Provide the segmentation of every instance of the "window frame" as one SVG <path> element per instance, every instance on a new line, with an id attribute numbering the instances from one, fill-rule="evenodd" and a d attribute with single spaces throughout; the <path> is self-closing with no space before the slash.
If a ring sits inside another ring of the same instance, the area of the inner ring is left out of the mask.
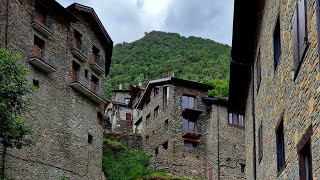
<path id="1" fill-rule="evenodd" d="M 280 62 L 281 56 L 281 30 L 280 15 L 278 15 L 277 18 L 276 23 L 274 27 L 273 38 L 273 49 L 274 65 L 274 71 L 276 72 Z"/>
<path id="2" fill-rule="evenodd" d="M 191 109 L 196 109 L 197 105 L 196 107 L 196 96 L 195 95 L 187 94 L 183 94 L 182 97 L 182 102 L 181 102 L 183 110 L 184 109 L 186 108 Z M 186 98 L 187 96 L 187 105 L 185 108 L 184 105 L 183 100 L 185 96 Z M 193 104 L 193 108 L 190 107 L 190 98 L 193 98 L 193 102 L 194 100 Z"/>
<path id="3" fill-rule="evenodd" d="M 281 119 L 277 127 L 276 128 L 276 132 L 275 130 L 276 136 L 276 145 L 277 165 L 277 169 L 278 177 L 281 174 L 286 165 L 285 156 L 285 146 L 284 131 L 284 127 L 283 118 L 281 118 Z M 280 155 L 282 158 L 282 165 L 280 165 L 279 159 Z M 282 145 L 283 146 L 279 147 L 280 139 Z M 281 147 L 281 154 L 279 154 L 280 149 Z"/>
<path id="4" fill-rule="evenodd" d="M 158 105 L 154 110 L 154 118 L 155 118 L 159 116 L 160 107 Z"/>
<path id="5" fill-rule="evenodd" d="M 308 179 L 304 176 L 308 175 L 303 173 L 306 173 L 306 171 L 302 171 L 307 167 L 305 166 L 310 167 L 309 172 L 311 176 L 311 180 L 313 175 L 312 170 L 312 148 L 311 137 L 313 133 L 312 125 L 310 125 L 300 140 L 297 145 L 297 150 L 299 161 L 299 175 L 300 179 Z M 309 163 L 307 162 L 305 156 L 308 155 L 309 155 Z M 307 165 L 305 164 L 308 163 Z"/>
<path id="6" fill-rule="evenodd" d="M 309 46 L 310 45 L 308 37 L 308 31 L 307 8 L 307 1 L 305 0 L 298 0 L 295 6 L 295 8 L 291 21 L 292 38 L 293 56 L 294 62 L 293 60 L 294 74 L 294 81 L 295 81 L 299 73 L 301 66 L 302 63 L 304 59 Z M 300 13 L 299 8 L 301 11 L 301 7 L 304 10 L 303 16 L 301 18 L 299 11 Z M 301 19 L 304 19 L 304 26 L 299 26 Z M 317 22 L 319 21 L 318 10 L 316 7 L 317 15 Z M 303 42 L 301 45 L 301 38 L 305 40 Z M 299 6 L 303 3 L 303 7 L 302 7 Z M 293 23 L 295 19 L 296 24 L 293 24 Z M 303 33 L 305 34 L 301 34 L 302 32 L 301 31 L 305 32 Z M 301 37 L 303 35 L 306 37 Z M 319 36 L 318 38 L 318 43 L 319 41 Z M 301 28 L 304 28 L 302 31 Z M 318 33 L 319 35 L 319 31 L 318 29 Z M 296 34 L 296 38 L 294 38 L 295 36 Z M 294 44 L 295 42 L 296 40 L 296 44 Z M 318 0 L 316 0 L 317 3 Z M 293 31 L 295 30 L 296 32 Z"/>

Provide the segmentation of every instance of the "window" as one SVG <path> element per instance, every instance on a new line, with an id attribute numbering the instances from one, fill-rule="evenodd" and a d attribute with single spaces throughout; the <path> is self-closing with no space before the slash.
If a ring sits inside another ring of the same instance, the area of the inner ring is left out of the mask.
<path id="1" fill-rule="evenodd" d="M 169 123 L 168 120 L 169 119 L 165 120 L 165 126 L 164 124 L 165 130 L 168 130 Z"/>
<path id="2" fill-rule="evenodd" d="M 146 104 L 147 106 L 150 102 L 150 95 L 146 101 Z"/>
<path id="3" fill-rule="evenodd" d="M 159 106 L 157 106 L 154 110 L 154 118 L 158 116 L 159 114 Z"/>
<path id="4" fill-rule="evenodd" d="M 126 121 L 131 121 L 132 119 L 132 114 L 130 113 L 126 113 Z"/>
<path id="5" fill-rule="evenodd" d="M 125 98 L 123 102 L 126 104 L 129 104 L 130 98 Z"/>
<path id="6" fill-rule="evenodd" d="M 99 80 L 96 76 L 92 75 L 91 76 L 91 91 L 96 92 L 96 94 L 99 90 Z"/>
<path id="7" fill-rule="evenodd" d="M 273 36 L 274 52 L 274 70 L 276 70 L 278 65 L 281 53 L 281 40 L 280 35 L 281 37 L 280 30 L 280 17 L 278 17 L 277 20 Z"/>
<path id="8" fill-rule="evenodd" d="M 312 161 L 311 148 L 312 148 L 311 144 L 312 126 L 311 124 L 308 129 L 300 141 L 297 146 L 298 155 L 299 159 L 299 173 L 300 179 L 305 180 L 311 180 L 313 179 L 312 170 Z"/>
<path id="9" fill-rule="evenodd" d="M 99 56 L 100 51 L 97 47 L 93 46 L 92 49 L 92 61 L 93 63 L 97 63 L 97 58 L 98 60 Z"/>
<path id="10" fill-rule="evenodd" d="M 88 78 L 88 71 L 89 70 L 85 69 L 85 77 Z"/>
<path id="11" fill-rule="evenodd" d="M 263 144 L 262 129 L 262 124 L 261 124 L 258 131 L 258 158 L 259 162 L 261 162 L 263 155 Z"/>
<path id="12" fill-rule="evenodd" d="M 307 22 L 306 20 L 307 16 L 306 5 L 306 1 L 304 0 L 298 0 L 292 19 L 291 26 L 292 24 L 292 44 L 293 48 L 294 66 L 295 78 L 300 67 L 300 65 L 303 59 L 304 55 L 309 43 L 308 44 L 307 33 Z"/>
<path id="13" fill-rule="evenodd" d="M 195 109 L 196 105 L 195 104 L 195 96 L 183 95 L 182 98 L 182 107 L 183 109 L 187 108 L 191 109 Z"/>
<path id="14" fill-rule="evenodd" d="M 197 142 L 190 141 L 184 140 L 184 145 L 185 147 L 196 148 L 198 147 L 199 143 Z"/>
<path id="15" fill-rule="evenodd" d="M 169 149 L 168 148 L 168 141 L 167 141 L 162 144 L 162 145 L 165 150 Z"/>
<path id="16" fill-rule="evenodd" d="M 47 8 L 40 4 L 41 3 L 36 3 L 35 10 L 33 15 L 33 19 L 35 22 L 40 24 L 44 26 L 48 26 L 48 12 Z"/>
<path id="17" fill-rule="evenodd" d="M 37 88 L 39 88 L 39 81 L 35 79 L 33 79 L 33 86 Z"/>
<path id="18" fill-rule="evenodd" d="M 150 120 L 150 115 L 149 113 L 146 117 L 146 124 L 148 124 Z"/>
<path id="19" fill-rule="evenodd" d="M 241 115 L 238 113 L 229 113 L 229 117 L 228 120 L 229 124 L 231 124 L 239 126 L 244 126 L 245 124 L 243 115 Z"/>
<path id="20" fill-rule="evenodd" d="M 159 87 L 155 87 L 154 90 L 154 97 L 158 95 L 159 93 Z"/>
<path id="21" fill-rule="evenodd" d="M 91 144 L 93 143 L 93 136 L 90 134 L 88 134 L 88 143 Z"/>
<path id="22" fill-rule="evenodd" d="M 312 163 L 311 152 L 310 139 L 300 151 L 299 154 L 299 173 L 300 179 L 307 180 L 312 180 Z"/>
<path id="23" fill-rule="evenodd" d="M 146 138 L 146 142 L 148 145 L 149 141 L 149 136 L 147 134 Z"/>
<path id="24" fill-rule="evenodd" d="M 257 91 L 258 91 L 260 86 L 261 80 L 261 57 L 260 50 L 259 50 L 256 62 L 256 67 L 257 73 L 256 71 L 257 77 Z"/>
<path id="25" fill-rule="evenodd" d="M 156 147 L 155 150 L 155 155 L 157 156 L 159 152 L 159 147 Z"/>
<path id="26" fill-rule="evenodd" d="M 200 133 L 200 126 L 196 123 L 197 122 L 191 119 L 188 120 L 188 119 L 183 118 L 182 129 L 183 132 L 196 132 Z"/>
<path id="27" fill-rule="evenodd" d="M 246 165 L 244 164 L 240 164 L 241 168 L 241 173 L 245 173 L 245 169 Z"/>
<path id="28" fill-rule="evenodd" d="M 79 81 L 79 74 L 80 76 L 79 69 L 80 71 L 80 66 L 77 62 L 73 61 L 72 66 L 72 80 L 75 81 Z"/>
<path id="29" fill-rule="evenodd" d="M 101 125 L 103 120 L 103 116 L 102 113 L 98 112 L 97 111 L 97 115 L 96 122 Z"/>
<path id="30" fill-rule="evenodd" d="M 40 38 L 38 36 L 34 36 L 34 42 L 32 52 L 32 56 L 40 58 L 44 58 L 44 57 L 45 52 L 44 54 L 45 47 L 45 41 L 44 41 Z"/>
<path id="31" fill-rule="evenodd" d="M 285 163 L 285 150 L 284 137 L 284 133 L 283 120 L 282 120 L 279 125 L 277 130 L 276 131 L 276 138 L 277 154 L 277 172 L 279 173 L 282 169 Z"/>
<path id="32" fill-rule="evenodd" d="M 169 94 L 169 86 L 164 86 L 163 89 L 163 104 L 164 108 L 166 108 L 168 104 Z"/>

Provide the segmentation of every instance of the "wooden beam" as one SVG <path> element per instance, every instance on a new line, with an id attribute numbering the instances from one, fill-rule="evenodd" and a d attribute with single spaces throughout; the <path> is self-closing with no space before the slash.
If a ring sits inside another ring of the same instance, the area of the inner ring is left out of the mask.
<path id="1" fill-rule="evenodd" d="M 198 139 L 186 138 L 182 138 L 182 139 L 187 141 L 200 143 L 202 141 Z"/>

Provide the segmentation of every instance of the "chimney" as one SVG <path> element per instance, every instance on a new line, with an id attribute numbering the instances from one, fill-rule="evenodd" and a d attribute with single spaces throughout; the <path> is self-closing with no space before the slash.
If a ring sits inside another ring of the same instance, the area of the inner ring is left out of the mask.
<path id="1" fill-rule="evenodd" d="M 138 85 L 138 87 L 142 87 L 142 82 L 139 82 Z"/>
<path id="2" fill-rule="evenodd" d="M 168 73 L 168 77 L 172 77 L 172 72 L 170 70 Z"/>
<path id="3" fill-rule="evenodd" d="M 122 84 L 119 84 L 119 90 L 122 90 Z"/>

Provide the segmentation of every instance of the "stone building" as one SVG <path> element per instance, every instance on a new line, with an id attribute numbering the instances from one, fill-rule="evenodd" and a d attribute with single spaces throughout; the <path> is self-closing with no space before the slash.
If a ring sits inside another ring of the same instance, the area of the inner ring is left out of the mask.
<path id="1" fill-rule="evenodd" d="M 19 149 L 7 149 L 5 168 L 5 174 L 15 179 L 31 180 L 42 179 L 60 179 L 64 176 L 68 179 L 102 179 L 101 161 L 102 151 L 102 129 L 101 124 L 103 108 L 106 102 L 104 98 L 104 76 L 108 73 L 111 61 L 113 43 L 98 17 L 92 8 L 78 4 L 73 4 L 66 9 L 54 0 L 0 0 L 0 46 L 11 48 L 22 55 L 26 66 L 32 71 L 26 79 L 38 89 L 32 97 L 33 103 L 33 109 L 28 116 L 28 121 L 33 130 L 32 137 L 37 144 Z"/>
<path id="2" fill-rule="evenodd" d="M 246 157 L 247 179 L 320 179 L 320 139 L 319 116 L 320 89 L 319 84 L 320 77 L 319 68 L 319 28 L 320 23 L 319 0 L 289 0 L 279 1 L 265 0 L 261 1 L 253 0 L 249 1 L 235 0 L 234 14 L 231 71 L 230 78 L 229 111 L 244 114 L 245 120 Z"/>
<path id="3" fill-rule="evenodd" d="M 108 103 L 107 113 L 109 117 L 112 128 L 111 129 L 112 131 L 122 133 L 132 133 L 132 113 L 133 109 L 132 108 L 128 106 L 128 104 L 130 100 L 130 90 L 126 89 L 122 89 L 122 85 L 119 85 L 119 89 L 112 90 L 115 94 L 112 101 Z"/>
<path id="4" fill-rule="evenodd" d="M 143 127 L 141 133 L 143 140 L 143 149 L 153 155 L 151 167 L 179 175 L 183 175 L 194 178 L 221 179 L 243 179 L 245 175 L 244 168 L 245 168 L 244 147 L 243 143 L 244 139 L 244 133 L 243 120 L 242 116 L 234 114 L 234 120 L 242 119 L 242 123 L 232 123 L 232 112 L 230 115 L 230 119 L 228 120 L 227 102 L 221 99 L 211 98 L 207 98 L 207 91 L 212 88 L 211 86 L 195 82 L 180 79 L 171 77 L 150 81 L 137 106 L 143 113 L 141 122 Z"/>
<path id="5" fill-rule="evenodd" d="M 133 119 L 132 123 L 133 129 L 133 133 L 141 133 L 143 127 L 141 122 L 142 120 L 143 111 L 142 111 L 138 109 L 137 110 L 137 106 L 141 97 L 142 97 L 143 93 L 145 90 L 144 86 L 143 88 L 141 83 L 140 82 L 138 86 L 131 86 L 130 95 L 130 100 L 128 106 L 131 107 L 133 112 L 132 111 Z"/>

